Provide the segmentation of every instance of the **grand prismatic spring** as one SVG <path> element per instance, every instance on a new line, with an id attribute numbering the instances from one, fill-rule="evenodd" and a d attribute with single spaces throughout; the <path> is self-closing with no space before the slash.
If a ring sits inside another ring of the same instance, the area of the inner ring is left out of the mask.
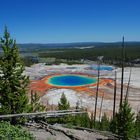
<path id="1" fill-rule="evenodd" d="M 50 78 L 49 79 L 47 82 L 49 84 L 56 86 L 68 86 L 66 87 L 71 86 L 69 87 L 73 86 L 71 87 L 78 86 L 83 86 L 93 84 L 97 82 L 96 78 L 86 76 L 70 74 L 63 74 L 65 75 L 54 76 Z"/>

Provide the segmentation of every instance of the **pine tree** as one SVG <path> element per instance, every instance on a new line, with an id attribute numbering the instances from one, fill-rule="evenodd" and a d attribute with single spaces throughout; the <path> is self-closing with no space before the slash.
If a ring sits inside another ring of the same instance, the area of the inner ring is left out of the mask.
<path id="1" fill-rule="evenodd" d="M 139 111 L 136 117 L 135 125 L 136 131 L 135 137 L 138 138 L 140 138 L 140 111 Z"/>
<path id="2" fill-rule="evenodd" d="M 108 131 L 109 129 L 109 119 L 108 119 L 106 114 L 104 112 L 104 114 L 101 119 L 100 126 L 100 130 Z"/>
<path id="3" fill-rule="evenodd" d="M 18 49 L 16 45 L 16 41 L 11 39 L 10 36 L 9 32 L 7 31 L 7 27 L 5 27 L 5 30 L 3 38 L 1 38 L 1 42 L 0 42 L 2 49 L 3 52 L 2 57 L 0 61 L 0 104 L 1 102 L 0 114 L 12 114 L 21 113 L 25 111 L 28 103 L 28 98 L 26 94 L 27 87 L 29 82 L 29 78 L 27 76 L 23 75 L 24 67 L 22 63 L 20 58 Z M 14 124 L 18 122 L 17 121 L 15 118 L 12 118 L 10 122 Z"/>
<path id="4" fill-rule="evenodd" d="M 132 109 L 131 109 L 130 105 L 129 105 L 127 100 L 123 100 L 125 101 L 123 102 L 121 107 L 120 108 L 118 113 L 116 117 L 118 118 L 116 118 L 117 122 L 117 133 L 120 137 L 120 139 L 125 140 L 129 140 L 129 139 L 134 137 L 135 132 L 134 121 L 134 113 L 132 113 Z"/>
<path id="5" fill-rule="evenodd" d="M 90 121 L 91 121 L 89 117 L 88 113 L 84 113 L 86 114 L 81 114 L 80 122 L 82 123 L 80 123 L 82 127 L 90 128 Z M 93 119 L 92 120 L 93 122 Z"/>
<path id="6" fill-rule="evenodd" d="M 114 117 L 110 120 L 109 129 L 112 133 L 116 133 L 117 127 L 117 117 L 116 112 L 114 116 Z"/>
<path id="7" fill-rule="evenodd" d="M 64 93 L 62 93 L 60 100 L 60 102 L 58 104 L 58 109 L 61 110 L 66 110 L 70 108 L 70 106 L 69 102 L 68 102 L 66 97 Z"/>
<path id="8" fill-rule="evenodd" d="M 76 126 L 88 128 L 90 128 L 90 125 L 91 121 L 88 114 L 89 113 L 86 113 L 82 114 L 77 114 L 71 118 L 74 118 L 72 120 L 72 124 Z M 92 121 L 93 122 L 93 119 Z M 93 124 L 93 123 L 92 123 L 92 124 Z"/>
<path id="9" fill-rule="evenodd" d="M 58 110 L 67 110 L 71 107 L 70 106 L 69 102 L 68 102 L 66 97 L 64 93 L 62 93 L 60 100 L 60 102 L 58 102 Z M 63 118 L 59 118 L 58 121 L 60 123 L 68 123 L 71 119 L 71 115 L 67 115 L 69 116 L 64 116 Z"/>

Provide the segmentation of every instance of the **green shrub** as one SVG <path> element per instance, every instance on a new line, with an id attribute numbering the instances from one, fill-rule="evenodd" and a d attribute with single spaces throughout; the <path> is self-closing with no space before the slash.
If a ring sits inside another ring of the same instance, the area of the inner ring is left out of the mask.
<path id="1" fill-rule="evenodd" d="M 24 130 L 19 126 L 16 126 L 12 125 L 8 122 L 0 122 L 0 140 L 35 140 L 35 139 L 31 134 Z"/>

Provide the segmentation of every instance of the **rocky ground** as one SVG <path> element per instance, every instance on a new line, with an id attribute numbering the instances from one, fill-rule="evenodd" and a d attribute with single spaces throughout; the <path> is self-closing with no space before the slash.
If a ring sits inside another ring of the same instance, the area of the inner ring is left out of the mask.
<path id="1" fill-rule="evenodd" d="M 26 127 L 26 128 L 29 132 L 33 134 L 33 135 L 36 139 L 37 140 L 108 140 L 106 139 L 112 140 L 116 139 L 112 134 L 105 132 L 101 132 L 94 130 L 88 129 L 84 130 L 72 129 L 64 127 L 61 127 L 63 126 L 56 124 L 58 125 L 54 125 L 48 126 L 49 127 L 43 129 L 40 127 L 36 127 L 37 125 L 35 124 L 34 126 Z"/>

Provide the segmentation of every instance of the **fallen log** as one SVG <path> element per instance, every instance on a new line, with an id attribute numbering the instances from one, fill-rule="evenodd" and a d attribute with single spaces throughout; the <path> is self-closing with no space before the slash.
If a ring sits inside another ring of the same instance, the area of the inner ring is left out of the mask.
<path id="1" fill-rule="evenodd" d="M 6 118 L 17 117 L 32 117 L 33 118 L 39 116 L 53 117 L 54 116 L 60 116 L 72 114 L 82 114 L 87 112 L 83 111 L 82 112 L 79 110 L 60 110 L 58 111 L 52 111 L 42 112 L 28 113 L 13 114 L 0 115 L 0 119 Z"/>

